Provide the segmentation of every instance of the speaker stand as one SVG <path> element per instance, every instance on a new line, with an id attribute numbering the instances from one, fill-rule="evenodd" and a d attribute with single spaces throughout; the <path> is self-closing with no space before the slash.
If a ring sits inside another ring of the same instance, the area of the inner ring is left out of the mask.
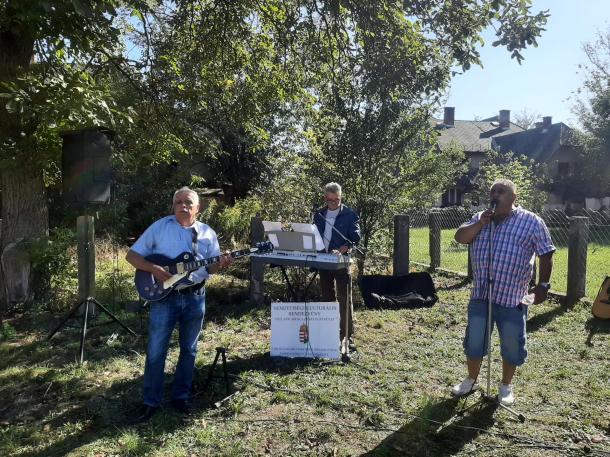
<path id="1" fill-rule="evenodd" d="M 137 334 L 122 322 L 102 304 L 93 297 L 87 297 L 87 298 L 75 304 L 73 308 L 68 313 L 57 327 L 51 332 L 47 338 L 49 340 L 66 324 L 68 320 L 74 316 L 81 306 L 84 306 L 83 319 L 82 317 L 79 357 L 79 364 L 82 364 L 84 360 L 84 343 L 86 337 L 90 305 L 94 304 L 98 306 L 100 310 L 121 326 L 132 335 L 137 336 Z"/>
<path id="2" fill-rule="evenodd" d="M 50 334 L 46 339 L 49 340 L 63 327 L 68 320 L 74 316 L 81 306 L 84 306 L 82 323 L 79 356 L 79 361 L 82 365 L 84 358 L 84 342 L 86 337 L 88 321 L 90 310 L 94 310 L 96 305 L 107 315 L 113 320 L 119 324 L 132 335 L 137 336 L 136 333 L 124 324 L 103 305 L 93 297 L 95 289 L 95 258 L 94 217 L 87 215 L 77 217 L 77 248 L 78 270 L 78 279 L 79 297 L 85 297 L 76 303 L 63 319 L 61 323 Z"/>

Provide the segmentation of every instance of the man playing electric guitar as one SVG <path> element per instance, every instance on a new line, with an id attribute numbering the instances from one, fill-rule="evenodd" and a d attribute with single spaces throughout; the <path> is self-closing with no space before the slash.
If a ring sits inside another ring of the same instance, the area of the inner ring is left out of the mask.
<path id="1" fill-rule="evenodd" d="M 232 263 L 232 256 L 222 254 L 218 263 L 200 268 L 189 275 L 190 285 L 186 286 L 181 282 L 164 299 L 150 302 L 150 312 L 147 353 L 145 366 L 143 396 L 144 409 L 136 421 L 141 422 L 149 420 L 160 408 L 163 396 L 164 372 L 165 364 L 170 338 L 176 323 L 179 323 L 179 339 L 180 351 L 174 377 L 171 398 L 171 404 L 178 412 L 185 413 L 189 412 L 189 400 L 198 340 L 202 327 L 205 310 L 205 281 L 209 275 Z M 213 229 L 196 219 L 199 209 L 199 199 L 197 193 L 187 187 L 183 187 L 174 193 L 173 202 L 173 214 L 160 219 L 149 226 L 127 253 L 126 260 L 138 270 L 148 272 L 161 284 L 173 277 L 164 267 L 150 262 L 145 258 L 153 254 L 160 254 L 169 258 L 174 258 L 185 252 L 192 252 L 196 260 L 221 255 L 218 240 Z"/>

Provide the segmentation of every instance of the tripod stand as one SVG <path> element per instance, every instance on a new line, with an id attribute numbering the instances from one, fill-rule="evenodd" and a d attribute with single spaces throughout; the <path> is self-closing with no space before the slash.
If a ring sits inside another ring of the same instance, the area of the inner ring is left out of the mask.
<path id="1" fill-rule="evenodd" d="M 104 313 L 134 336 L 138 335 L 123 323 L 102 304 L 92 296 L 95 289 L 95 259 L 94 236 L 94 220 L 92 216 L 80 216 L 77 218 L 78 260 L 78 272 L 79 296 L 83 298 L 74 305 L 72 309 L 68 312 L 59 325 L 51 332 L 47 338 L 49 340 L 65 325 L 68 320 L 74 316 L 81 307 L 83 307 L 83 315 L 81 327 L 81 334 L 79 354 L 79 363 L 82 364 L 84 359 L 84 343 L 86 337 L 89 313 L 95 313 L 95 309 L 96 305 Z"/>

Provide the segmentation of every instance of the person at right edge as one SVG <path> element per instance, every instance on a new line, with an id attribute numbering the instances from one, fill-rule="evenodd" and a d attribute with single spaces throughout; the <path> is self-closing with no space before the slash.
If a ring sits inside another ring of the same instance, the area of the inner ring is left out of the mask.
<path id="1" fill-rule="evenodd" d="M 536 254 L 539 258 L 539 282 L 533 289 L 534 296 L 533 305 L 546 301 L 552 269 L 552 258 L 555 248 L 546 225 L 540 217 L 516 204 L 517 190 L 513 182 L 506 179 L 498 179 L 491 185 L 490 196 L 491 208 L 475 214 L 471 220 L 459 227 L 454 239 L 461 244 L 471 244 L 471 256 L 473 276 L 473 284 L 468 310 L 468 322 L 464 339 L 464 348 L 469 375 L 459 384 L 452 388 L 452 394 L 460 397 L 478 388 L 477 381 L 483 357 L 487 354 L 487 325 L 489 272 L 492 279 L 492 332 L 494 323 L 498 327 L 502 360 L 502 380 L 499 386 L 498 399 L 504 405 L 512 405 L 514 401 L 512 382 L 516 367 L 524 363 L 527 357 L 526 340 L 526 325 L 528 310 L 527 296 Z M 494 223 L 492 261 L 489 269 L 490 223 Z"/>
<path id="2" fill-rule="evenodd" d="M 353 210 L 342 203 L 342 189 L 338 183 L 331 182 L 324 186 L 324 198 L 326 206 L 317 210 L 314 215 L 314 222 L 323 239 L 325 248 L 324 252 L 333 253 L 339 255 L 345 255 L 349 253 L 351 246 L 356 244 L 360 239 L 359 217 Z M 350 350 L 355 350 L 355 345 L 353 339 L 353 313 L 352 304 L 348 302 L 348 283 L 351 279 L 348 269 L 326 270 L 320 269 L 319 274 L 323 301 L 337 301 L 338 297 L 340 317 L 340 342 L 347 336 L 349 342 Z M 345 336 L 346 318 L 347 320 L 348 334 Z"/>

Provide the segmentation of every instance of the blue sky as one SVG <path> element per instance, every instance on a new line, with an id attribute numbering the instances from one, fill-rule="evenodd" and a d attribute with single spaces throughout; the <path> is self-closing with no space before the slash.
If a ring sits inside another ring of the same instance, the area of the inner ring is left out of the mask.
<path id="1" fill-rule="evenodd" d="M 464 120 L 489 117 L 497 114 L 500 109 L 511 109 L 511 117 L 523 110 L 553 117 L 553 123 L 561 121 L 574 126 L 579 124 L 571 111 L 574 104 L 574 92 L 582 85 L 583 77 L 577 65 L 587 63 L 581 44 L 594 40 L 597 33 L 606 30 L 610 25 L 610 0 L 533 0 L 532 12 L 549 9 L 551 15 L 546 25 L 546 30 L 538 41 L 538 47 L 529 49 L 523 52 L 525 59 L 520 66 L 505 48 L 490 46 L 495 36 L 493 30 L 488 30 L 484 36 L 486 43 L 480 50 L 484 68 L 473 67 L 462 75 L 453 77 L 445 106 L 455 106 L 455 119 Z"/>

